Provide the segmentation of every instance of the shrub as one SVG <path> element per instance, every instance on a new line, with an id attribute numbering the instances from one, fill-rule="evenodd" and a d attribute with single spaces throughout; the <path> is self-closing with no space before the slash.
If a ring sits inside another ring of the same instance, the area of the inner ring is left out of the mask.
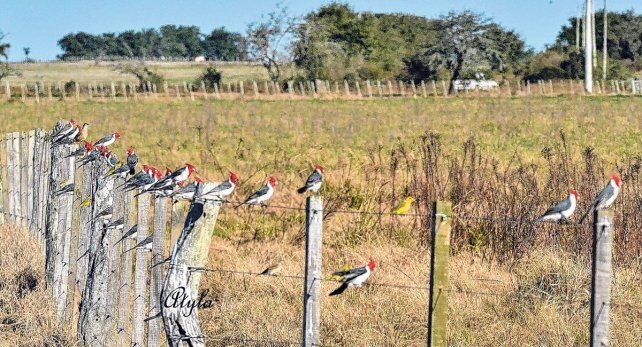
<path id="1" fill-rule="evenodd" d="M 208 66 L 200 76 L 196 79 L 195 84 L 199 84 L 204 81 L 206 88 L 214 88 L 214 85 L 220 83 L 222 79 L 222 73 L 217 70 L 214 66 Z"/>

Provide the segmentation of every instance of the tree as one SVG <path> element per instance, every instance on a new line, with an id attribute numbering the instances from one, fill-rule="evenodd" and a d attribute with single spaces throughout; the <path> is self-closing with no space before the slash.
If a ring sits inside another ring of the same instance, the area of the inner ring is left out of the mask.
<path id="1" fill-rule="evenodd" d="M 244 37 L 241 34 L 227 31 L 223 26 L 215 29 L 208 35 L 203 38 L 202 46 L 203 48 L 204 54 L 207 58 L 226 61 L 243 60 L 247 58 L 247 50 Z"/>
<path id="2" fill-rule="evenodd" d="M 474 70 L 486 69 L 504 71 L 505 67 L 501 52 L 498 44 L 492 40 L 492 28 L 490 20 L 475 12 L 465 11 L 460 13 L 451 12 L 446 16 L 440 18 L 436 25 L 438 33 L 435 43 L 424 51 L 408 60 L 409 72 L 414 73 L 420 72 L 423 74 L 434 75 L 441 67 L 450 72 L 450 80 L 454 81 L 460 78 L 465 69 Z M 453 93 L 453 83 L 450 83 L 449 93 Z"/>
<path id="3" fill-rule="evenodd" d="M 2 41 L 5 37 L 5 36 L 0 30 L 0 57 L 5 57 L 3 58 L 8 59 L 8 49 L 10 48 L 10 44 L 8 43 L 3 43 Z"/>
<path id="4" fill-rule="evenodd" d="M 268 14 L 265 21 L 248 25 L 247 32 L 247 40 L 248 54 L 250 58 L 262 63 L 272 81 L 278 82 L 281 76 L 281 63 L 291 60 L 289 52 L 289 41 L 293 34 L 296 26 L 296 18 L 288 16 L 287 9 L 288 8 L 277 6 L 277 10 Z"/>
<path id="5" fill-rule="evenodd" d="M 25 61 L 30 61 L 29 54 L 30 54 L 31 48 L 29 47 L 23 47 L 23 51 L 25 55 Z"/>
<path id="6" fill-rule="evenodd" d="M 5 61 L 0 61 L 0 80 L 6 77 L 14 75 L 20 76 L 21 72 L 10 65 L 6 61 L 8 58 L 8 50 L 11 44 L 2 42 L 5 36 L 1 31 L 0 33 L 0 57 L 4 57 Z"/>

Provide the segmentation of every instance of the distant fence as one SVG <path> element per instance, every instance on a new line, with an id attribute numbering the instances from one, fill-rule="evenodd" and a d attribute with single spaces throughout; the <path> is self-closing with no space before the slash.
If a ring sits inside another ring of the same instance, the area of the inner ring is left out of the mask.
<path id="1" fill-rule="evenodd" d="M 141 100 L 194 100 L 251 98 L 262 99 L 285 98 L 339 98 L 364 100 L 382 98 L 419 98 L 461 96 L 477 96 L 500 97 L 533 96 L 584 95 L 583 83 L 576 80 L 537 81 L 535 84 L 528 81 L 511 82 L 507 80 L 500 82 L 496 88 L 463 89 L 457 88 L 450 94 L 448 81 L 423 81 L 419 83 L 402 81 L 336 81 L 332 82 L 323 80 L 307 81 L 286 81 L 279 83 L 268 81 L 231 81 L 207 86 L 203 82 L 195 84 L 191 82 L 154 84 L 148 82 L 141 84 L 129 80 L 88 82 L 83 84 L 71 81 L 41 81 L 28 82 L 5 82 L 0 88 L 0 100 L 42 103 L 57 101 L 114 101 L 125 102 Z M 594 95 L 642 95 L 642 80 L 595 81 Z"/>
<path id="2" fill-rule="evenodd" d="M 202 346 L 207 340 L 218 341 L 219 337 L 202 334 L 195 304 L 166 305 L 166 300 L 184 289 L 188 299 L 197 300 L 202 273 L 250 274 L 236 269 L 211 268 L 206 266 L 214 228 L 222 203 L 200 199 L 206 183 L 199 184 L 192 201 L 173 201 L 169 198 L 145 194 L 138 196 L 124 190 L 124 178 L 117 176 L 105 177 L 109 165 L 101 159 L 79 168 L 72 153 L 78 145 L 51 146 L 50 134 L 37 128 L 26 133 L 7 133 L 1 143 L 2 183 L 2 219 L 28 228 L 41 245 L 45 260 L 45 280 L 56 304 L 56 316 L 61 323 L 78 325 L 78 342 L 86 346 L 159 346 L 165 339 L 172 347 L 181 345 Z M 470 292 L 450 288 L 448 274 L 451 222 L 455 220 L 503 223 L 538 223 L 530 220 L 499 219 L 453 215 L 450 202 L 437 202 L 431 209 L 431 250 L 430 279 L 427 287 L 377 283 L 373 285 L 428 291 L 428 346 L 443 346 L 447 344 L 448 294 L 460 292 L 483 295 L 497 295 L 491 292 Z M 384 214 L 380 212 L 345 210 L 324 211 L 322 197 L 308 197 L 306 208 L 273 205 L 269 207 L 305 211 L 306 249 L 305 276 L 279 276 L 300 280 L 302 285 L 303 320 L 301 326 L 301 341 L 278 342 L 284 345 L 322 346 L 320 331 L 320 299 L 322 283 L 330 281 L 322 276 L 323 219 L 329 214 L 341 213 L 360 214 Z M 608 345 L 612 237 L 614 230 L 612 212 L 600 210 L 594 214 L 593 264 L 590 336 L 592 346 Z M 110 211 L 105 221 L 96 217 L 105 211 Z M 67 123 L 59 120 L 54 131 Z M 250 338 L 236 342 L 255 343 Z M 273 344 L 262 339 L 258 344 Z"/>

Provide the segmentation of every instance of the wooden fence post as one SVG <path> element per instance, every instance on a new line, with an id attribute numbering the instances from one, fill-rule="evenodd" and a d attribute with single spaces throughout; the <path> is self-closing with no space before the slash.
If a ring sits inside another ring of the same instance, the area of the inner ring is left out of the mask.
<path id="1" fill-rule="evenodd" d="M 294 82 L 292 80 L 288 80 L 287 82 L 288 88 L 288 94 L 293 95 L 294 91 Z"/>
<path id="2" fill-rule="evenodd" d="M 27 177 L 26 182 L 27 186 L 26 199 L 26 225 L 31 232 L 34 237 L 35 235 L 35 230 L 32 223 L 33 221 L 33 215 L 34 203 L 33 199 L 34 195 L 34 159 L 35 139 L 35 135 L 36 129 L 28 131 L 27 142 L 27 148 L 26 157 Z"/>
<path id="3" fill-rule="evenodd" d="M 7 100 L 10 100 L 11 98 L 11 90 L 10 85 L 8 81 L 5 81 L 5 91 L 7 98 Z"/>
<path id="4" fill-rule="evenodd" d="M 5 151 L 3 146 L 6 146 L 5 138 L 0 138 L 0 224 L 5 224 L 7 221 L 7 209 L 8 205 L 7 201 L 5 197 L 9 197 L 5 193 L 7 192 L 6 185 L 5 173 L 7 172 L 6 160 Z"/>
<path id="5" fill-rule="evenodd" d="M 200 85 L 201 86 L 201 90 L 203 94 L 204 99 L 207 100 L 208 98 L 207 90 L 206 89 L 205 83 L 202 79 Z"/>
<path id="6" fill-rule="evenodd" d="M 134 299 L 132 313 L 132 345 L 143 346 L 145 335 L 145 326 L 144 321 L 147 317 L 146 313 L 147 293 L 148 261 L 148 250 L 143 247 L 139 247 L 134 250 L 136 256 L 134 278 Z M 146 193 L 138 197 L 138 214 L 136 245 L 143 242 L 148 238 L 149 234 L 150 195 Z"/>
<path id="7" fill-rule="evenodd" d="M 81 202 L 79 208 L 79 227 L 77 247 L 76 281 L 80 293 L 83 293 L 87 278 L 89 254 L 89 243 L 91 231 L 91 221 L 92 217 L 91 204 L 93 189 L 93 171 L 91 168 L 90 164 L 83 167 L 81 195 Z"/>
<path id="8" fill-rule="evenodd" d="M 609 346 L 609 324 L 610 302 L 610 288 L 612 269 L 613 211 L 600 209 L 594 212 L 593 243 L 592 270 L 591 295 L 591 303 L 590 310 L 591 314 L 590 327 L 590 347 Z"/>
<path id="9" fill-rule="evenodd" d="M 452 212 L 451 202 L 439 202 L 433 203 L 433 212 L 431 234 L 431 255 L 429 293 L 428 337 L 428 346 L 447 346 L 448 339 L 447 328 L 448 269 L 448 261 L 450 250 L 450 239 Z"/>
<path id="10" fill-rule="evenodd" d="M 124 238 L 119 244 L 115 246 L 115 252 L 121 255 L 122 266 L 120 275 L 118 295 L 119 295 L 118 310 L 117 335 L 117 346 L 126 346 L 131 345 L 131 324 L 130 326 L 131 312 L 132 272 L 132 265 L 133 251 L 122 253 L 134 247 L 134 239 L 138 236 L 134 233 Z M 128 232 L 137 230 L 136 217 L 134 206 L 133 192 L 125 192 L 124 199 L 124 226 L 122 230 L 121 239 Z"/>
<path id="11" fill-rule="evenodd" d="M 218 83 L 214 83 L 214 89 L 215 97 L 218 99 L 220 99 L 220 95 L 219 90 Z"/>
<path id="12" fill-rule="evenodd" d="M 18 224 L 21 223 L 22 219 L 21 184 L 22 174 L 21 176 L 20 137 L 20 133 L 14 131 L 12 139 L 13 143 L 12 147 L 13 153 L 13 165 L 12 167 L 13 173 L 12 172 L 14 188 L 13 194 L 14 204 L 14 223 Z"/>
<path id="13" fill-rule="evenodd" d="M 46 139 L 46 132 L 40 130 L 42 153 L 40 156 L 40 166 L 41 170 L 40 174 L 38 203 L 38 237 L 41 243 L 43 254 L 46 259 L 46 251 L 45 242 L 47 217 L 49 208 L 47 204 L 49 193 L 51 170 L 51 140 Z"/>
<path id="14" fill-rule="evenodd" d="M 92 188 L 91 215 L 88 260 L 88 268 L 84 290 L 82 294 L 78 324 L 78 339 L 86 345 L 107 346 L 113 341 L 116 331 L 115 320 L 115 302 L 111 302 L 115 294 L 113 293 L 116 280 L 113 257 L 119 257 L 120 253 L 114 252 L 113 239 L 116 235 L 113 230 L 107 230 L 104 225 L 110 221 L 97 216 L 104 211 L 110 208 L 114 211 L 114 179 L 107 179 L 103 177 L 108 168 L 106 163 L 96 161 L 88 165 L 92 165 Z"/>
<path id="15" fill-rule="evenodd" d="M 377 87 L 378 95 L 380 98 L 383 97 L 383 92 L 381 82 L 380 80 L 377 80 Z"/>
<path id="16" fill-rule="evenodd" d="M 198 307 L 192 309 L 168 304 L 173 295 L 182 291 L 189 300 L 196 300 L 200 284 L 200 270 L 205 265 L 209 254 L 211 240 L 221 204 L 213 202 L 206 202 L 198 198 L 205 188 L 203 184 L 199 184 L 185 221 L 183 229 L 171 253 L 169 268 L 161 292 L 161 311 L 167 339 L 168 345 L 174 347 L 184 343 L 194 346 L 205 346 L 198 319 Z"/>
<path id="17" fill-rule="evenodd" d="M 306 347 L 318 346 L 320 342 L 319 328 L 320 324 L 320 298 L 322 275 L 322 239 L 323 201 L 320 196 L 312 196 L 307 198 L 306 205 L 306 251 L 305 274 L 303 297 L 303 320 L 302 345 Z"/>
<path id="18" fill-rule="evenodd" d="M 193 86 L 190 82 L 189 85 L 189 89 L 190 99 L 191 101 L 195 101 L 195 99 L 193 91 Z"/>
<path id="19" fill-rule="evenodd" d="M 369 80 L 366 80 L 366 84 L 367 94 L 369 98 L 372 98 L 372 92 L 371 85 Z"/>
<path id="20" fill-rule="evenodd" d="M 39 88 L 37 83 L 38 82 L 34 83 L 35 99 L 36 103 L 40 103 L 40 97 Z"/>
<path id="21" fill-rule="evenodd" d="M 152 270 L 151 268 L 149 307 L 147 311 L 150 317 L 161 317 L 160 312 L 160 293 L 162 289 L 163 281 L 163 262 L 165 258 L 164 252 L 167 229 L 167 198 L 163 197 L 156 197 L 154 205 L 154 230 L 152 244 L 152 253 L 151 258 Z M 161 319 L 151 319 L 148 324 L 148 346 L 160 346 L 161 328 Z"/>
<path id="22" fill-rule="evenodd" d="M 421 81 L 422 95 L 423 98 L 427 98 L 427 93 L 425 83 L 422 79 Z"/>
<path id="23" fill-rule="evenodd" d="M 20 216 L 21 220 L 20 224 L 25 227 L 28 225 L 28 202 L 27 200 L 29 187 L 28 184 L 28 143 L 26 134 L 23 132 L 19 133 L 20 139 L 20 169 L 19 173 L 20 177 L 20 194 L 19 199 L 21 208 L 20 209 L 21 212 Z"/>
<path id="24" fill-rule="evenodd" d="M 26 88 L 24 84 L 21 84 L 20 87 L 21 95 L 21 99 L 23 103 L 26 103 Z"/>
<path id="25" fill-rule="evenodd" d="M 6 164 L 5 163 L 6 174 L 7 196 L 7 205 L 6 207 L 8 211 L 8 221 L 13 222 L 15 217 L 14 197 L 13 192 L 15 188 L 13 181 L 13 148 L 12 150 L 13 142 L 13 133 L 6 133 L 5 136 Z"/>
<path id="26" fill-rule="evenodd" d="M 357 97 L 361 97 L 362 95 L 359 81 L 357 80 L 355 81 L 356 93 Z"/>

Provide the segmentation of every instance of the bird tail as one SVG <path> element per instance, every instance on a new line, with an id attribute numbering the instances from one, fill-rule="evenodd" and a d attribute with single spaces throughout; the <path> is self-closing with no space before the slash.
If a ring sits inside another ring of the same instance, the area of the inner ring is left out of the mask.
<path id="1" fill-rule="evenodd" d="M 579 224 L 582 224 L 584 221 L 588 216 L 588 215 L 594 211 L 594 207 L 592 205 L 582 216 L 579 221 Z"/>
<path id="2" fill-rule="evenodd" d="M 340 284 L 342 285 L 340 286 L 329 294 L 329 296 L 334 296 L 342 294 L 348 287 L 348 284 L 344 282 L 344 283 Z"/>
<path id="3" fill-rule="evenodd" d="M 300 188 L 297 190 L 297 193 L 301 194 L 305 193 L 308 189 L 308 188 L 309 187 L 305 186 Z"/>

